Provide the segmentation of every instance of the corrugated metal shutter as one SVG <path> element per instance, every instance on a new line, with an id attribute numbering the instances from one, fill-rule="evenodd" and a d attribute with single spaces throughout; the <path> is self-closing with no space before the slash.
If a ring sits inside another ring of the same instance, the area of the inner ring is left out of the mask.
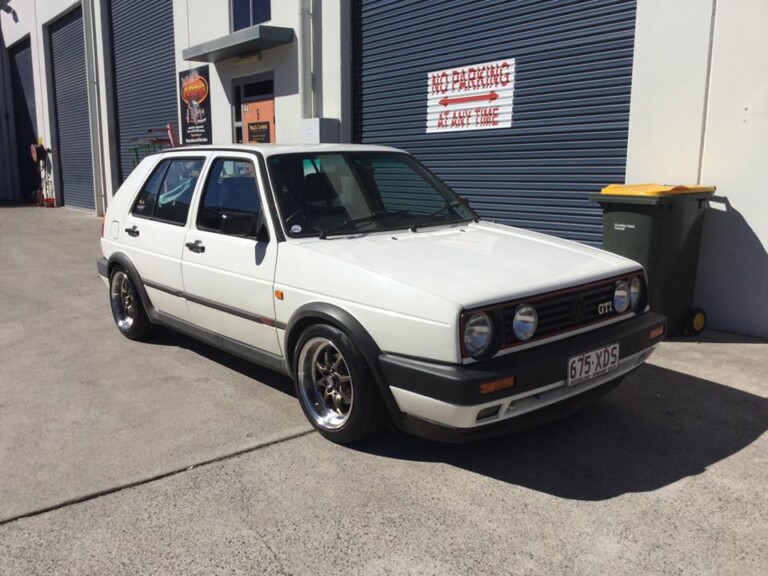
<path id="1" fill-rule="evenodd" d="M 57 184 L 62 195 L 63 204 L 95 210 L 92 149 L 91 150 L 84 35 L 82 11 L 79 6 L 52 24 L 50 28 L 50 42 L 52 61 L 54 104 L 58 139 L 54 151 L 59 163 L 60 180 Z"/>
<path id="2" fill-rule="evenodd" d="M 356 141 L 394 145 L 412 152 L 459 193 L 467 197 L 482 216 L 502 222 L 593 244 L 602 242 L 601 211 L 587 197 L 608 183 L 624 181 L 626 157 L 636 4 L 634 0 L 518 0 L 491 0 L 468 2 L 457 0 L 402 0 L 395 2 L 364 0 L 353 4 L 354 63 L 354 137 Z M 429 72 L 515 57 L 516 69 L 512 127 L 491 130 L 426 134 L 427 80 Z"/>
<path id="3" fill-rule="evenodd" d="M 134 167 L 134 149 L 138 143 L 136 139 L 147 139 L 149 129 L 162 129 L 169 123 L 176 125 L 178 116 L 173 16 L 173 0 L 112 0 L 110 4 L 115 82 L 114 90 L 117 117 L 120 170 L 121 180 L 125 179 Z"/>
<path id="4" fill-rule="evenodd" d="M 39 188 L 40 181 L 38 169 L 31 157 L 30 146 L 37 142 L 37 121 L 36 116 L 34 82 L 30 41 L 27 39 L 9 49 L 11 82 L 13 95 L 14 119 L 18 157 L 20 184 L 19 196 L 12 199 L 26 201 L 31 199 L 32 193 Z"/>

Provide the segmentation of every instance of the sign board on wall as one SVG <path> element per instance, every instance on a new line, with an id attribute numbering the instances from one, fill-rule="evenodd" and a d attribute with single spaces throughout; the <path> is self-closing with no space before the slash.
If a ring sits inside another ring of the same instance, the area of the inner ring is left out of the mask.
<path id="1" fill-rule="evenodd" d="M 507 128 L 511 128 L 515 73 L 515 59 L 507 59 L 455 68 L 428 73 L 427 133 Z"/>
<path id="2" fill-rule="evenodd" d="M 211 107 L 209 85 L 209 69 L 206 65 L 179 73 L 179 91 L 181 114 L 181 144 L 212 144 Z"/>

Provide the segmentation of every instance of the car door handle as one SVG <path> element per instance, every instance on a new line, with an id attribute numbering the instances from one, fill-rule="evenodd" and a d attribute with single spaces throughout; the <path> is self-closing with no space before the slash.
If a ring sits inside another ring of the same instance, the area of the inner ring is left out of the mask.
<path id="1" fill-rule="evenodd" d="M 140 232 L 135 224 L 130 228 L 126 228 L 125 231 L 129 236 L 134 237 L 135 237 L 139 236 Z"/>
<path id="2" fill-rule="evenodd" d="M 201 253 L 205 252 L 205 247 L 199 239 L 194 242 L 187 242 L 186 247 L 191 251 L 197 253 Z"/>

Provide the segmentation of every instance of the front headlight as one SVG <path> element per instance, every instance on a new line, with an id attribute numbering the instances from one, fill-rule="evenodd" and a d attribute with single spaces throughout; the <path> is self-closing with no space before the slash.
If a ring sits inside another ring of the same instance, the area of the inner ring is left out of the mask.
<path id="1" fill-rule="evenodd" d="M 538 316 L 534 307 L 530 305 L 521 305 L 516 310 L 513 322 L 513 330 L 515 337 L 519 340 L 524 341 L 530 339 L 536 331 L 538 320 Z"/>
<path id="2" fill-rule="evenodd" d="M 622 313 L 626 311 L 630 304 L 630 288 L 626 281 L 620 281 L 616 283 L 615 288 L 613 302 L 613 306 L 616 313 Z"/>
<path id="3" fill-rule="evenodd" d="M 630 282 L 630 294 L 631 306 L 633 310 L 637 311 L 637 306 L 641 299 L 642 291 L 642 282 L 639 276 L 634 276 Z"/>
<path id="4" fill-rule="evenodd" d="M 488 351 L 494 340 L 493 327 L 493 322 L 488 314 L 481 312 L 472 313 L 465 321 L 463 340 L 464 348 L 468 355 L 475 357 L 482 356 Z"/>

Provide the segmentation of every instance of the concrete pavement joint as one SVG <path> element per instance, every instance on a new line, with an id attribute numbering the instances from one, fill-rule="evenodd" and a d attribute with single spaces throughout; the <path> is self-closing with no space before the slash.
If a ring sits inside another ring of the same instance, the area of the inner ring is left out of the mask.
<path id="1" fill-rule="evenodd" d="M 315 432 L 314 428 L 272 440 L 260 443 L 228 454 L 175 469 L 140 480 L 98 491 L 78 497 L 66 500 L 60 503 L 5 519 L 0 519 L 0 526 L 33 517 L 112 494 L 131 488 L 147 484 L 177 475 L 181 473 L 227 460 L 268 447 L 303 437 Z"/>

